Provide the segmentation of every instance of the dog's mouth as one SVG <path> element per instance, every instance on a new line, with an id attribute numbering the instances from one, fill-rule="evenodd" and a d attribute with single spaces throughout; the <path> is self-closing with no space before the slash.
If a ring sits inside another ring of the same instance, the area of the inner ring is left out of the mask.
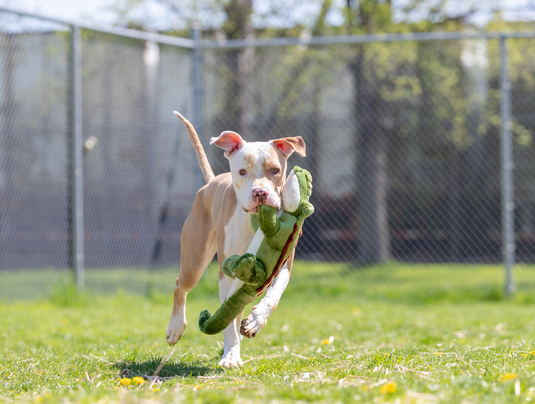
<path id="1" fill-rule="evenodd" d="M 248 210 L 246 209 L 242 206 L 242 209 L 247 213 L 254 213 L 256 214 L 258 210 L 258 206 L 257 206 L 253 208 Z"/>
<path id="2" fill-rule="evenodd" d="M 258 206 L 263 205 L 265 205 L 273 207 L 277 209 L 279 209 L 281 208 L 273 205 L 274 204 L 265 203 L 261 203 L 250 209 L 246 209 L 246 208 L 242 206 L 242 208 L 245 212 L 250 213 L 258 214 Z"/>

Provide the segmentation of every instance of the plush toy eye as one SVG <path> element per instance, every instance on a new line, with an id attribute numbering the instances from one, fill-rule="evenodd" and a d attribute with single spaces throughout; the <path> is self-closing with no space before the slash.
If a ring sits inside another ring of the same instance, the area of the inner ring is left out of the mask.
<path id="1" fill-rule="evenodd" d="M 276 168 L 272 168 L 271 171 L 272 174 L 278 174 L 280 171 L 280 169 L 275 167 Z"/>
<path id="2" fill-rule="evenodd" d="M 245 169 L 241 169 L 240 171 L 239 169 L 239 174 L 243 176 L 244 176 L 248 173 L 247 172 Z"/>

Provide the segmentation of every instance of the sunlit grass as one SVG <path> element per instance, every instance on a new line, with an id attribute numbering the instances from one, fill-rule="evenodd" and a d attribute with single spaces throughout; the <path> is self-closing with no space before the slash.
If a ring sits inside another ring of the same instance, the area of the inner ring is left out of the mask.
<path id="1" fill-rule="evenodd" d="M 494 266 L 428 266 L 391 263 L 379 276 L 376 268 L 355 269 L 343 264 L 313 264 L 301 262 L 296 266 L 288 289 L 265 329 L 253 340 L 243 340 L 242 347 L 243 368 L 227 370 L 218 368 L 222 336 L 206 336 L 197 329 L 197 316 L 202 309 L 218 307 L 216 268 L 210 268 L 198 287 L 188 297 L 188 329 L 153 385 L 150 377 L 169 350 L 164 335 L 170 312 L 175 270 L 156 273 L 154 293 L 149 297 L 122 292 L 103 296 L 89 292 L 80 296 L 69 286 L 58 284 L 49 298 L 35 301 L 5 303 L 0 306 L 0 401 L 87 402 L 217 402 L 253 401 L 360 402 L 390 401 L 425 402 L 524 403 L 535 400 L 535 307 L 527 286 L 533 283 L 532 266 L 516 272 L 520 295 L 509 300 L 502 295 L 502 269 Z M 128 270 L 107 272 L 110 284 L 123 282 Z M 146 380 L 143 384 L 121 382 L 136 377 Z M 454 277 L 456 270 L 464 275 Z"/>

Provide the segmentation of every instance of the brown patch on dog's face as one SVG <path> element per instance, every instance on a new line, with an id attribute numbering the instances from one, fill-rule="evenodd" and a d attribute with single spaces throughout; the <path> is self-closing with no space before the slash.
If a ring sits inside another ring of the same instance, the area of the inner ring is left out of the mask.
<path id="1" fill-rule="evenodd" d="M 274 147 L 269 151 L 269 155 L 262 163 L 262 167 L 264 174 L 264 178 L 271 186 L 280 197 L 282 191 L 285 181 L 287 164 L 286 159 L 282 154 L 277 151 L 276 147 Z"/>
<path id="2" fill-rule="evenodd" d="M 256 163 L 256 158 L 255 154 L 251 153 L 246 155 L 245 155 L 243 161 L 244 159 L 244 166 L 247 171 L 250 172 L 250 171 L 255 169 Z"/>

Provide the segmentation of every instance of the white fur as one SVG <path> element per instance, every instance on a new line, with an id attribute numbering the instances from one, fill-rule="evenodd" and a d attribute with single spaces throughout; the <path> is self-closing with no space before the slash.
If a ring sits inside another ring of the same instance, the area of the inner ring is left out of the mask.
<path id="1" fill-rule="evenodd" d="M 247 254 L 248 253 L 255 255 L 260 247 L 261 244 L 264 239 L 264 235 L 260 228 L 256 231 L 256 233 L 247 250 Z"/>
<path id="2" fill-rule="evenodd" d="M 246 252 L 247 245 L 248 245 L 253 234 L 253 230 L 251 227 L 251 221 L 250 214 L 246 213 L 238 203 L 231 218 L 224 228 L 226 237 L 225 238 L 224 253 L 226 257 L 236 254 L 241 255 Z"/>
<path id="3" fill-rule="evenodd" d="M 258 188 L 264 189 L 268 192 L 268 196 L 264 204 L 274 207 L 278 209 L 281 207 L 281 198 L 273 188 L 269 182 L 261 181 L 266 177 L 261 163 L 267 158 L 272 156 L 273 146 L 268 143 L 260 142 L 243 142 L 242 146 L 228 157 L 235 191 L 239 202 L 245 210 L 250 211 L 256 207 L 257 203 L 253 196 L 253 191 Z M 252 156 L 254 161 L 254 167 L 247 167 L 246 163 L 247 161 L 246 156 Z M 241 176 L 239 172 L 242 169 L 247 169 L 247 175 Z"/>
<path id="4" fill-rule="evenodd" d="M 166 331 L 166 335 L 167 341 L 170 345 L 174 345 L 183 336 L 187 324 L 186 317 L 186 308 L 185 304 L 181 306 L 178 312 L 175 316 L 171 316 Z"/>

